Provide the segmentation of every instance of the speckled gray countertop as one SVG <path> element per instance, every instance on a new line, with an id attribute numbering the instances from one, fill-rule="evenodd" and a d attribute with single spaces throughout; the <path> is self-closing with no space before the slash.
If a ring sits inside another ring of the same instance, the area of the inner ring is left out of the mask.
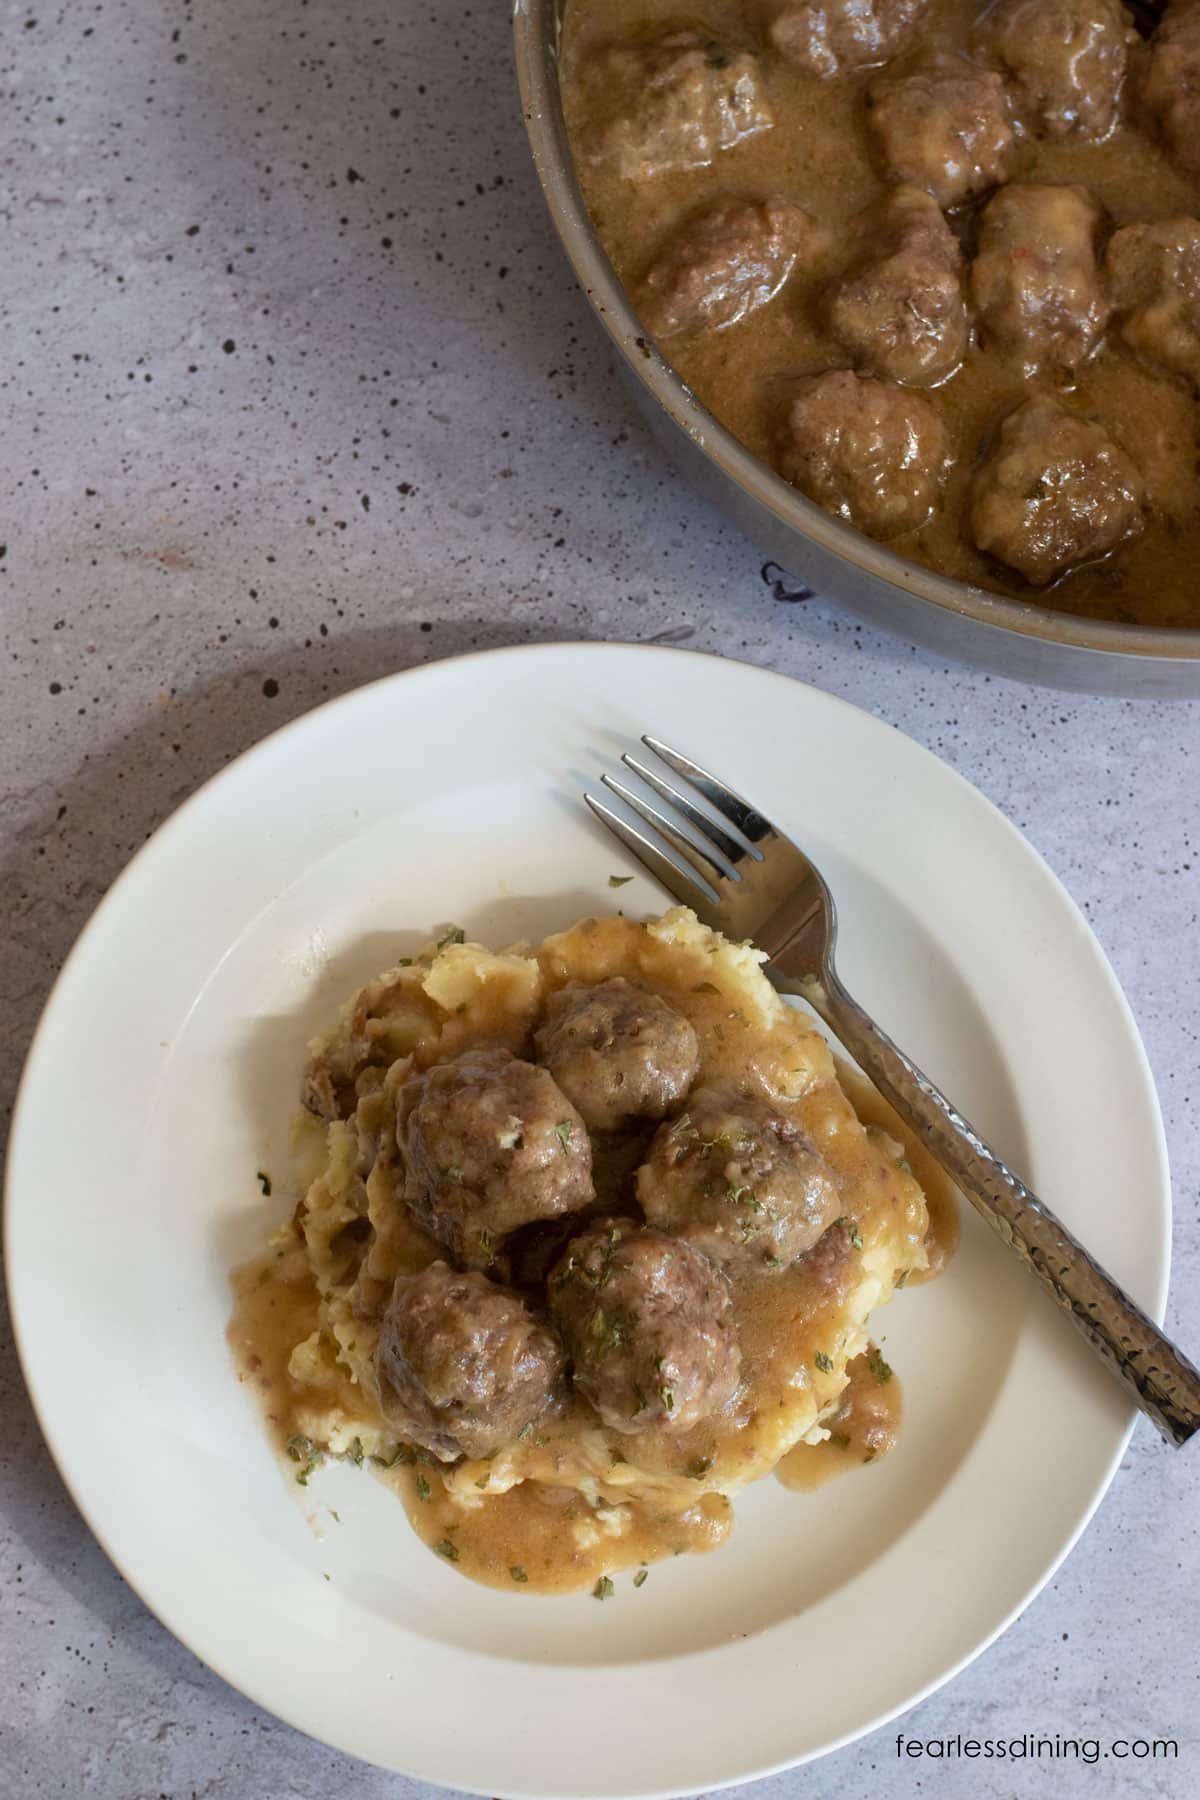
<path id="1" fill-rule="evenodd" d="M 691 499 L 634 420 L 553 241 L 529 167 L 515 100 L 505 8 L 335 0 L 91 0 L 21 5 L 3 5 L 3 300 L 1 824 L 5 939 L 0 984 L 5 1101 L 56 967 L 100 895 L 138 845 L 199 782 L 265 733 L 319 701 L 382 673 L 478 646 L 573 636 L 684 643 L 786 670 L 883 715 L 948 759 L 1024 829 L 1085 909 L 1132 1001 L 1159 1084 L 1174 1168 L 1177 1217 L 1170 1321 L 1195 1350 L 1200 1339 L 1200 930 L 1200 708 L 1067 698 L 944 667 L 817 602 L 781 604 L 764 583 L 755 551 Z M 68 1500 L 43 1446 L 7 1338 L 0 1348 L 0 1795 L 14 1799 L 390 1800 L 418 1789 L 311 1743 L 225 1687 L 162 1629 L 107 1562 Z M 909 1737 L 1048 1735 L 1179 1739 L 1179 1760 L 931 1764 L 896 1759 L 894 1729 L 753 1791 L 760 1797 L 1190 1796 L 1200 1792 L 1200 1690 L 1194 1632 L 1200 1589 L 1200 1459 L 1167 1451 L 1143 1423 L 1098 1517 L 1051 1587 L 983 1659 L 902 1722 Z"/>

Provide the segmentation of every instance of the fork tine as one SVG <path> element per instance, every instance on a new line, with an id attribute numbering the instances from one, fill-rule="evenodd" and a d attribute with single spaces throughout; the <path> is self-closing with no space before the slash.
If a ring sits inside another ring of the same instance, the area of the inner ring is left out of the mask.
<path id="1" fill-rule="evenodd" d="M 774 826 L 740 796 L 689 758 L 665 745 L 662 741 L 644 734 L 641 741 L 677 774 L 692 784 L 724 818 L 735 825 L 753 844 L 760 839 L 777 836 Z M 751 850 L 757 860 L 761 860 L 761 852 Z"/>
<path id="2" fill-rule="evenodd" d="M 672 896 L 683 905 L 695 907 L 698 890 L 713 903 L 718 903 L 716 895 L 707 882 L 700 877 L 686 874 L 664 854 L 652 840 L 631 826 L 594 796 L 585 792 L 584 800 L 592 812 Z"/>
<path id="3" fill-rule="evenodd" d="M 731 837 L 708 815 L 700 810 L 687 795 L 657 775 L 633 756 L 624 754 L 621 761 L 687 820 L 703 839 L 714 846 L 728 866 L 723 872 L 736 880 L 740 878 L 735 865 L 752 852 Z"/>
<path id="4" fill-rule="evenodd" d="M 646 824 L 659 833 L 682 860 L 694 870 L 698 880 L 706 884 L 715 901 L 720 902 L 715 883 L 728 879 L 719 863 L 702 846 L 696 845 L 679 831 L 674 822 L 605 772 L 601 777 L 602 783 L 626 803 Z"/>

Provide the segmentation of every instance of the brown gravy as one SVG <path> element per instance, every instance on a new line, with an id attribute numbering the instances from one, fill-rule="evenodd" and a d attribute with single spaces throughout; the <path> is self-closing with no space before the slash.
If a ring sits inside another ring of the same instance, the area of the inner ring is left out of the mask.
<path id="1" fill-rule="evenodd" d="M 849 1386 L 844 1390 L 839 1408 L 828 1421 L 829 1438 L 818 1445 L 799 1444 L 784 1457 L 775 1472 L 778 1480 L 792 1491 L 811 1491 L 838 1475 L 886 1456 L 896 1446 L 902 1418 L 903 1400 L 900 1380 L 875 1346 L 848 1364 Z"/>
<path id="2" fill-rule="evenodd" d="M 1111 336 L 1078 373 L 1071 396 L 1121 441 L 1143 474 L 1152 510 L 1146 530 L 1105 559 L 1069 571 L 1047 590 L 1035 589 L 976 550 L 961 526 L 966 491 L 976 462 L 997 420 L 1028 394 L 1028 383 L 1012 359 L 974 345 L 960 369 L 941 388 L 920 391 L 942 411 L 955 458 L 941 508 L 919 531 L 889 540 L 888 548 L 949 576 L 1064 612 L 1143 625 L 1200 627 L 1200 463 L 1196 405 L 1186 383 L 1148 373 L 1119 349 Z M 823 80 L 765 56 L 765 86 L 777 124 L 716 157 L 710 167 L 663 174 L 635 186 L 603 167 L 580 163 L 580 180 L 597 230 L 622 282 L 633 287 L 665 234 L 685 212 L 727 193 L 790 200 L 834 226 L 848 220 L 883 192 L 863 122 L 863 95 L 874 69 Z M 844 365 L 847 360 L 813 315 L 814 284 L 800 270 L 776 300 L 731 329 L 671 339 L 670 358 L 695 396 L 750 450 L 769 463 L 783 382 L 790 376 Z M 1022 138 L 1011 180 L 1085 184 L 1116 224 L 1200 212 L 1200 185 L 1185 176 L 1137 119 L 1132 100 L 1143 50 L 1131 48 L 1124 121 L 1103 144 Z M 705 0 L 681 8 L 677 0 L 570 0 L 565 17 L 562 57 L 564 99 L 569 129 L 578 124 L 578 67 L 595 47 L 633 36 L 648 24 L 687 17 L 740 44 L 748 40 L 748 13 L 737 0 Z M 962 50 L 981 7 L 972 0 L 933 0 L 916 43 Z M 968 254 L 975 224 L 969 210 L 961 218 Z"/>

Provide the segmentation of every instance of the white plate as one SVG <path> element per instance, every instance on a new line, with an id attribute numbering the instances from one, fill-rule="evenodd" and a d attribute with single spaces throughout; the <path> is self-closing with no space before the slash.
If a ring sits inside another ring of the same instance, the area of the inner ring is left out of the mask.
<path id="1" fill-rule="evenodd" d="M 352 987 L 447 919 L 492 942 L 545 932 L 592 910 L 659 910 L 663 897 L 647 880 L 609 891 L 624 858 L 580 805 L 577 791 L 648 728 L 708 762 L 814 853 L 838 898 L 846 983 L 1158 1318 L 1168 1264 L 1169 1204 L 1162 1124 L 1129 1009 L 1084 919 L 1018 832 L 950 769 L 886 725 L 820 692 L 747 666 L 677 652 L 601 645 L 519 649 L 424 667 L 345 697 L 279 732 L 222 773 L 160 830 L 103 902 L 57 983 L 29 1059 L 13 1134 L 8 1185 L 8 1277 L 25 1373 L 47 1438 L 78 1505 L 114 1561 L 167 1626 L 228 1681 L 302 1730 L 386 1767 L 486 1794 L 568 1797 L 694 1792 L 818 1755 L 894 1715 L 955 1672 L 1012 1620 L 1065 1556 L 1105 1490 L 1128 1436 L 1131 1409 L 1059 1317 L 972 1217 L 947 1278 L 901 1297 L 876 1320 L 906 1388 L 907 1426 L 894 1457 L 810 1496 L 765 1482 L 739 1502 L 734 1540 L 717 1554 L 656 1566 L 641 1591 L 620 1580 L 614 1601 L 501 1594 L 471 1585 L 420 1546 L 393 1497 L 358 1471 L 337 1466 L 302 1491 L 282 1475 L 225 1349 L 229 1271 L 287 1211 L 287 1138 L 306 1041 Z M 256 1170 L 276 1175 L 273 1200 L 261 1201 Z"/>

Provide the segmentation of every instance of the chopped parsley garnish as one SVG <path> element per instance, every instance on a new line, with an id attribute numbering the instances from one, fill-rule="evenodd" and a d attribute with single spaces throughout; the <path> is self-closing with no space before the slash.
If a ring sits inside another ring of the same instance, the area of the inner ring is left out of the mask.
<path id="1" fill-rule="evenodd" d="M 911 1165 L 907 1159 L 902 1157 L 898 1161 L 897 1166 L 911 1177 L 913 1173 Z"/>
<path id="2" fill-rule="evenodd" d="M 814 1357 L 814 1361 L 817 1369 L 824 1373 L 832 1372 L 834 1365 L 832 1360 L 825 1352 L 817 1351 Z"/>
<path id="3" fill-rule="evenodd" d="M 413 959 L 410 957 L 399 957 L 396 967 L 411 967 L 413 963 Z"/>
<path id="4" fill-rule="evenodd" d="M 834 1221 L 835 1225 L 844 1228 L 848 1234 L 851 1245 L 854 1249 L 859 1250 L 863 1249 L 863 1241 L 858 1227 L 857 1220 L 846 1214 Z"/>
<path id="5" fill-rule="evenodd" d="M 603 1360 L 625 1345 L 636 1322 L 632 1315 L 616 1310 L 607 1311 L 603 1306 L 597 1305 L 589 1319 L 588 1328 L 589 1337 L 594 1340 L 594 1351 L 598 1360 Z"/>
<path id="6" fill-rule="evenodd" d="M 573 1121 L 566 1120 L 558 1123 L 554 1128 L 555 1134 L 559 1139 L 562 1150 L 566 1152 L 569 1146 L 573 1129 Z"/>
<path id="7" fill-rule="evenodd" d="M 257 1178 L 263 1195 L 269 1197 L 272 1192 L 272 1181 L 269 1174 L 261 1170 L 257 1171 Z"/>
<path id="8" fill-rule="evenodd" d="M 436 947 L 439 951 L 449 945 L 461 944 L 465 942 L 465 931 L 461 927 L 452 925 L 437 943 Z"/>
<path id="9" fill-rule="evenodd" d="M 674 1389 L 669 1386 L 664 1386 L 659 1389 L 660 1401 L 665 1411 L 670 1412 L 674 1411 L 675 1398 Z"/>
<path id="10" fill-rule="evenodd" d="M 357 1435 L 350 1444 L 348 1454 L 356 1467 L 362 1467 L 364 1460 L 364 1452 L 361 1440 Z"/>
<path id="11" fill-rule="evenodd" d="M 867 1351 L 867 1363 L 878 1384 L 883 1385 L 893 1377 L 893 1371 L 886 1361 L 877 1347 L 873 1346 Z"/>
<path id="12" fill-rule="evenodd" d="M 490 1472 L 485 1472 L 484 1475 L 476 1479 L 474 1483 L 476 1488 L 482 1490 L 488 1488 L 490 1481 Z"/>
<path id="13" fill-rule="evenodd" d="M 698 1480 L 703 1478 L 713 1466 L 714 1458 L 712 1454 L 692 1458 L 686 1466 L 685 1472 L 689 1479 Z"/>
<path id="14" fill-rule="evenodd" d="M 419 1499 L 423 1502 L 428 1502 L 431 1494 L 430 1484 L 422 1472 L 416 1475 L 416 1492 Z"/>
<path id="15" fill-rule="evenodd" d="M 609 1575 L 604 1575 L 597 1582 L 592 1591 L 593 1596 L 599 1600 L 604 1600 L 612 1596 L 614 1592 L 614 1585 Z"/>
<path id="16" fill-rule="evenodd" d="M 903 1270 L 895 1277 L 894 1286 L 897 1289 L 903 1288 L 906 1284 L 908 1280 L 909 1274 L 909 1270 Z"/>
<path id="17" fill-rule="evenodd" d="M 397 1443 L 390 1457 L 372 1454 L 369 1460 L 374 1464 L 385 1469 L 390 1469 L 398 1464 L 413 1465 L 417 1460 L 415 1451 L 409 1445 Z"/>
<path id="18" fill-rule="evenodd" d="M 640 1568 L 633 1578 L 633 1586 L 638 1589 L 644 1584 L 648 1577 L 649 1572 L 648 1568 Z"/>
<path id="19" fill-rule="evenodd" d="M 528 1576 L 526 1570 L 521 1565 L 515 1565 L 510 1567 L 510 1578 L 517 1583 L 524 1583 L 528 1581 Z"/>
<path id="20" fill-rule="evenodd" d="M 748 1206 L 754 1212 L 760 1211 L 760 1204 L 753 1189 L 740 1185 L 731 1180 L 727 1184 L 727 1197 L 731 1204 Z"/>
<path id="21" fill-rule="evenodd" d="M 459 1558 L 459 1552 L 457 1548 L 448 1538 L 444 1538 L 435 1547 L 436 1552 L 451 1562 L 457 1562 Z"/>
<path id="22" fill-rule="evenodd" d="M 295 1434 L 288 1438 L 287 1453 L 290 1459 L 298 1464 L 302 1465 L 296 1476 L 298 1485 L 307 1486 L 311 1473 L 320 1466 L 323 1459 L 321 1450 L 309 1437 L 299 1434 Z"/>
<path id="23" fill-rule="evenodd" d="M 611 888 L 620 888 L 632 881 L 633 877 L 630 875 L 619 875 L 611 874 L 608 878 L 608 886 Z"/>

